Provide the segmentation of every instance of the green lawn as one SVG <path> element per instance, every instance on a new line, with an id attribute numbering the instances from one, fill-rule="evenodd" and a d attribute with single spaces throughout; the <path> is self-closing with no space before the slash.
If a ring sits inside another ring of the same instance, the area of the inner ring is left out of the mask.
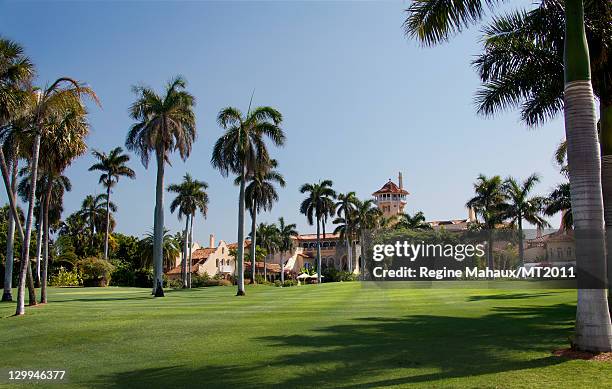
<path id="1" fill-rule="evenodd" d="M 567 346 L 572 330 L 575 308 L 575 292 L 539 290 L 395 289 L 364 288 L 355 282 L 280 288 L 261 286 L 248 288 L 246 297 L 234 297 L 235 288 L 223 287 L 168 292 L 165 299 L 152 299 L 148 290 L 127 288 L 79 289 L 51 289 L 49 305 L 29 309 L 24 317 L 8 317 L 14 312 L 14 304 L 0 303 L 0 368 L 63 368 L 68 370 L 70 383 L 60 387 L 187 387 L 259 387 L 263 385 L 337 387 L 553 387 L 612 387 L 612 363 L 570 360 L 551 356 L 551 350 Z"/>

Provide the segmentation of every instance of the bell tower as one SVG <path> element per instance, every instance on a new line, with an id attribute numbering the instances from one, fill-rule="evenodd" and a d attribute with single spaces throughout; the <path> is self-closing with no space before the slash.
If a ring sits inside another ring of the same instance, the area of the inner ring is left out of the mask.
<path id="1" fill-rule="evenodd" d="M 404 208 L 406 204 L 406 199 L 409 194 L 403 187 L 403 177 L 401 172 L 398 173 L 398 185 L 394 183 L 391 179 L 386 183 L 377 191 L 372 194 L 374 197 L 376 205 L 382 212 L 385 217 L 391 217 L 398 214 L 402 214 L 404 212 Z"/>

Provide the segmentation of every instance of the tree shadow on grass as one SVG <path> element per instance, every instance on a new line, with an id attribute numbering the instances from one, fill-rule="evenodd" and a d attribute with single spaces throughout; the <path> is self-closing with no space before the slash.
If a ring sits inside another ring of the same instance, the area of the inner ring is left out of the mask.
<path id="1" fill-rule="evenodd" d="M 496 294 L 478 295 L 470 296 L 467 301 L 497 300 L 509 300 L 522 299 L 542 297 L 546 296 L 555 295 L 551 292 L 540 292 L 538 293 L 518 293 Z"/>
<path id="2" fill-rule="evenodd" d="M 572 329 L 575 307 L 566 304 L 542 307 L 497 307 L 487 315 L 476 317 L 459 317 L 424 315 L 415 315 L 404 317 L 366 317 L 350 320 L 343 324 L 317 328 L 307 334 L 257 337 L 262 346 L 278 350 L 278 356 L 270 360 L 246 360 L 240 365 L 173 366 L 168 368 L 137 370 L 99 378 L 106 387 L 176 387 L 191 386 L 222 387 L 258 387 L 271 384 L 284 387 L 340 386 L 344 387 L 385 386 L 417 384 L 436 385 L 441 380 L 539 368 L 564 363 L 563 359 L 550 355 L 552 350 L 565 342 Z M 269 367 L 286 372 L 283 376 L 270 376 Z"/>

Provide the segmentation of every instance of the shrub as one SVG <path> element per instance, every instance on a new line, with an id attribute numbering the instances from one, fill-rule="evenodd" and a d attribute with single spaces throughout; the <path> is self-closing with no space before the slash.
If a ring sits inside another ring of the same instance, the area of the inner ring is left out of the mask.
<path id="1" fill-rule="evenodd" d="M 284 281 L 283 287 L 287 287 L 296 286 L 298 285 L 298 282 L 296 280 L 290 279 Z"/>
<path id="2" fill-rule="evenodd" d="M 174 289 L 178 289 L 182 288 L 183 284 L 181 279 L 180 278 L 178 279 L 172 279 L 168 281 L 168 285 L 169 287 Z M 193 284 L 193 280 L 192 278 L 192 282 Z"/>
<path id="3" fill-rule="evenodd" d="M 109 261 L 95 257 L 88 257 L 78 261 L 77 267 L 82 277 L 84 286 L 106 286 L 109 284 L 112 272 L 116 268 Z"/>
<path id="4" fill-rule="evenodd" d="M 339 270 L 333 267 L 329 267 L 322 272 L 324 282 L 330 282 L 351 281 L 355 281 L 356 277 L 352 272 Z"/>
<path id="5" fill-rule="evenodd" d="M 134 287 L 153 288 L 153 273 L 152 269 L 141 269 L 134 270 Z"/>
<path id="6" fill-rule="evenodd" d="M 59 270 L 59 272 L 51 276 L 49 283 L 50 286 L 73 287 L 80 286 L 82 282 L 81 276 L 76 268 L 70 271 L 69 271 L 62 267 Z"/>
<path id="7" fill-rule="evenodd" d="M 119 286 L 134 286 L 135 282 L 135 272 L 132 266 L 129 262 L 121 260 L 113 260 L 112 262 L 115 268 L 111 275 L 112 285 Z"/>

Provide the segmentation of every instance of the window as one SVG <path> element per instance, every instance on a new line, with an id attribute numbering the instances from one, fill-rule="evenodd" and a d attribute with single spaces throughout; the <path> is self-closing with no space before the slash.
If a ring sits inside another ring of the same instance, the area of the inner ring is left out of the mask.
<path id="1" fill-rule="evenodd" d="M 560 248 L 557 248 L 557 254 L 559 259 L 562 259 L 563 257 L 563 252 L 562 248 L 558 247 Z"/>
<path id="2" fill-rule="evenodd" d="M 224 248 L 222 248 L 221 253 L 224 254 Z"/>
<path id="3" fill-rule="evenodd" d="M 572 249 L 571 247 L 567 247 L 567 250 L 566 250 L 568 258 L 571 258 L 572 256 Z"/>
<path id="4" fill-rule="evenodd" d="M 216 259 L 216 267 L 219 267 L 219 259 Z"/>
<path id="5" fill-rule="evenodd" d="M 552 248 L 550 248 L 549 251 L 550 259 L 553 259 L 554 257 L 554 253 Z"/>

